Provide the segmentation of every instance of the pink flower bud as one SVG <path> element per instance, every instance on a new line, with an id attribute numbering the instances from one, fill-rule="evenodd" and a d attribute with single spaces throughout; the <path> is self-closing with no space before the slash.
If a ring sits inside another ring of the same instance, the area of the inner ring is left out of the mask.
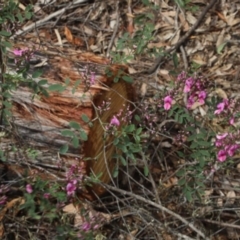
<path id="1" fill-rule="evenodd" d="M 31 185 L 29 184 L 27 184 L 26 186 L 26 190 L 30 195 L 33 191 L 33 189 Z"/>
<path id="2" fill-rule="evenodd" d="M 121 125 L 120 124 L 120 122 L 116 116 L 114 115 L 110 122 L 110 125 L 117 126 Z"/>
<path id="3" fill-rule="evenodd" d="M 227 154 L 225 150 L 220 150 L 217 155 L 217 159 L 221 162 L 224 162 L 226 160 L 227 156 Z"/>
<path id="4" fill-rule="evenodd" d="M 172 104 L 172 100 L 171 96 L 166 96 L 164 99 L 164 108 L 165 110 L 169 110 L 170 109 Z"/>

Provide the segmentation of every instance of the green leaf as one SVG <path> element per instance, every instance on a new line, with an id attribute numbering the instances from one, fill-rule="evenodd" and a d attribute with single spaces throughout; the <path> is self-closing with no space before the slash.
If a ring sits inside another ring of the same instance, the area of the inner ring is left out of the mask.
<path id="1" fill-rule="evenodd" d="M 78 137 L 74 136 L 72 140 L 72 145 L 73 143 L 74 148 L 78 148 L 79 146 L 79 141 Z"/>
<path id="2" fill-rule="evenodd" d="M 66 78 L 65 81 L 66 86 L 68 86 L 70 82 L 70 79 L 68 78 Z"/>
<path id="3" fill-rule="evenodd" d="M 43 79 L 39 81 L 38 84 L 39 85 L 41 86 L 47 84 L 49 82 L 45 79 Z"/>
<path id="4" fill-rule="evenodd" d="M 202 156 L 199 160 L 199 164 L 201 169 L 205 166 L 205 162 L 206 163 L 204 158 Z"/>
<path id="5" fill-rule="evenodd" d="M 119 172 L 117 167 L 116 166 L 113 172 L 113 177 L 116 178 L 118 176 Z"/>
<path id="6" fill-rule="evenodd" d="M 198 141 L 199 146 L 201 146 L 208 147 L 212 145 L 212 143 L 207 141 Z"/>
<path id="7" fill-rule="evenodd" d="M 113 83 L 117 83 L 119 81 L 119 77 L 115 77 L 113 81 L 115 82 Z"/>
<path id="8" fill-rule="evenodd" d="M 223 43 L 217 47 L 217 53 L 220 54 L 221 54 L 222 51 L 227 43 L 228 42 L 225 42 Z"/>
<path id="9" fill-rule="evenodd" d="M 187 141 L 191 141 L 196 140 L 196 135 L 192 135 L 188 137 L 187 140 Z"/>
<path id="10" fill-rule="evenodd" d="M 85 114 L 83 114 L 82 113 L 81 118 L 85 123 L 88 123 L 90 121 L 89 117 Z"/>
<path id="11" fill-rule="evenodd" d="M 80 132 L 80 136 L 81 140 L 86 141 L 88 140 L 88 136 L 85 131 L 81 130 Z"/>
<path id="12" fill-rule="evenodd" d="M 150 4 L 149 0 L 142 0 L 143 4 L 147 6 L 151 5 Z"/>
<path id="13" fill-rule="evenodd" d="M 185 176 L 186 171 L 184 170 L 186 169 L 179 169 L 181 170 L 177 171 L 176 176 L 180 177 Z"/>
<path id="14" fill-rule="evenodd" d="M 11 33 L 4 30 L 2 30 L 1 32 L 0 30 L 0 35 L 6 37 L 12 36 L 11 35 Z"/>
<path id="15" fill-rule="evenodd" d="M 5 47 L 11 48 L 12 46 L 12 44 L 10 42 L 6 41 L 2 41 L 2 45 Z"/>
<path id="16" fill-rule="evenodd" d="M 133 124 L 129 124 L 131 125 L 126 126 L 125 130 L 127 131 L 125 132 L 132 133 L 135 129 L 135 125 Z"/>
<path id="17" fill-rule="evenodd" d="M 196 128 L 194 127 L 189 126 L 189 127 L 186 128 L 187 131 L 192 133 L 193 131 L 195 133 L 196 132 Z M 195 135 L 194 134 L 194 136 L 195 136 Z"/>
<path id="18" fill-rule="evenodd" d="M 73 131 L 71 130 L 65 129 L 61 131 L 61 133 L 63 136 L 70 137 L 74 137 L 75 135 Z"/>
<path id="19" fill-rule="evenodd" d="M 190 146 L 191 149 L 196 149 L 194 148 L 199 147 L 198 142 L 192 142 L 192 144 Z"/>
<path id="20" fill-rule="evenodd" d="M 121 156 L 120 155 L 120 159 L 123 166 L 126 166 L 127 164 L 126 159 Z"/>
<path id="21" fill-rule="evenodd" d="M 136 132 L 136 135 L 140 135 L 142 131 L 142 128 L 138 128 Z"/>
<path id="22" fill-rule="evenodd" d="M 53 84 L 49 86 L 48 89 L 49 91 L 53 91 L 62 92 L 67 88 L 65 87 L 60 84 Z"/>
<path id="23" fill-rule="evenodd" d="M 174 52 L 172 57 L 173 59 L 174 67 L 177 68 L 178 66 L 178 57 L 176 52 Z"/>
<path id="24" fill-rule="evenodd" d="M 76 121 L 73 121 L 69 122 L 69 125 L 70 127 L 75 129 L 78 130 L 81 128 L 79 123 L 75 122 Z"/>
<path id="25" fill-rule="evenodd" d="M 177 106 L 173 106 L 169 111 L 168 113 L 168 117 L 171 117 L 174 113 L 174 112 L 178 107 Z"/>
<path id="26" fill-rule="evenodd" d="M 68 145 L 64 144 L 66 145 L 61 146 L 60 150 L 59 151 L 60 154 L 64 154 L 67 153 L 68 149 L 69 149 Z"/>
<path id="27" fill-rule="evenodd" d="M 133 81 L 132 77 L 126 75 L 122 77 L 123 80 L 129 83 L 133 83 Z"/>
<path id="28" fill-rule="evenodd" d="M 199 150 L 199 153 L 204 156 L 206 157 L 210 157 L 211 154 L 210 153 L 208 150 Z"/>
<path id="29" fill-rule="evenodd" d="M 18 20 L 19 20 L 22 24 L 24 20 L 21 14 L 18 12 L 17 15 Z"/>
<path id="30" fill-rule="evenodd" d="M 26 17 L 29 21 L 30 20 L 32 16 L 31 12 L 26 11 L 25 14 L 25 19 Z"/>
<path id="31" fill-rule="evenodd" d="M 144 166 L 144 175 L 147 177 L 149 174 L 149 170 L 148 166 Z"/>
<path id="32" fill-rule="evenodd" d="M 174 118 L 177 123 L 179 120 L 179 112 L 176 112 Z"/>
<path id="33" fill-rule="evenodd" d="M 10 102 L 6 101 L 3 102 L 3 103 L 5 107 L 10 108 L 12 107 L 12 104 Z"/>
<path id="34" fill-rule="evenodd" d="M 179 123 L 182 124 L 183 122 L 183 116 L 181 114 L 179 118 Z"/>
<path id="35" fill-rule="evenodd" d="M 190 191 L 186 191 L 185 196 L 188 202 L 192 202 L 192 192 Z"/>
<path id="36" fill-rule="evenodd" d="M 139 143 L 141 140 L 140 136 L 136 135 L 134 137 L 136 142 Z"/>
<path id="37" fill-rule="evenodd" d="M 181 186 L 186 184 L 186 179 L 185 178 L 181 178 L 178 182 L 178 185 Z"/>
<path id="38" fill-rule="evenodd" d="M 41 76 L 43 72 L 42 70 L 37 70 L 32 73 L 32 78 L 37 78 Z"/>
<path id="39" fill-rule="evenodd" d="M 113 142 L 113 146 L 114 144 L 116 146 L 119 142 L 119 138 L 115 138 Z"/>
<path id="40" fill-rule="evenodd" d="M 138 116 L 140 115 L 134 115 L 135 120 L 138 122 L 142 121 L 140 120 L 142 119 Z"/>

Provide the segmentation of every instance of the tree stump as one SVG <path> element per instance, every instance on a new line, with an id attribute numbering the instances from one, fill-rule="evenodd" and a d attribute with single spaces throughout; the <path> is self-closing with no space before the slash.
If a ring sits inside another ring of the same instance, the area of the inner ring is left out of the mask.
<path id="1" fill-rule="evenodd" d="M 95 175 L 102 173 L 100 180 L 105 183 L 109 183 L 111 179 L 111 175 L 115 165 L 112 156 L 114 152 L 113 137 L 110 135 L 104 139 L 104 128 L 103 124 L 110 123 L 112 117 L 121 111 L 124 115 L 128 110 L 134 98 L 133 90 L 132 86 L 120 77 L 127 74 L 127 67 L 122 65 L 111 65 L 108 59 L 88 53 L 68 50 L 68 53 L 60 52 L 53 52 L 46 48 L 41 51 L 34 52 L 29 60 L 30 66 L 29 73 L 37 69 L 41 69 L 43 73 L 40 77 L 31 79 L 36 83 L 44 79 L 48 80 L 41 86 L 48 91 L 49 95 L 37 94 L 24 84 L 20 83 L 16 89 L 11 91 L 12 103 L 12 113 L 11 124 L 15 136 L 11 138 L 7 135 L 1 143 L 1 148 L 6 153 L 7 161 L 1 164 L 1 169 L 6 169 L 19 175 L 23 174 L 27 170 L 30 175 L 37 175 L 44 179 L 61 179 L 65 177 L 66 169 L 73 165 L 85 164 L 87 174 L 93 173 Z M 87 137 L 88 141 L 80 141 L 80 147 L 76 149 L 71 142 L 71 136 L 61 134 L 65 130 L 77 131 L 71 128 L 69 123 L 73 121 L 79 124 L 82 135 Z M 105 190 L 98 185 L 94 185 L 92 190 L 100 196 Z M 16 68 L 15 62 L 10 60 L 8 65 L 8 71 L 13 72 Z M 65 145 L 69 145 L 69 151 L 65 154 L 59 154 L 59 149 Z M 99 108 L 108 101 L 108 109 L 104 111 L 100 114 Z M 37 152 L 35 158 L 29 153 L 29 149 L 33 149 Z M 18 151 L 13 151 L 10 146 L 14 144 L 18 147 Z M 9 59 L 13 57 L 12 51 L 9 51 Z M 49 91 L 52 88 L 58 88 L 58 91 Z M 92 127 L 91 124 L 85 120 L 88 119 L 92 122 Z M 121 122 L 119 129 L 125 124 Z M 91 159 L 83 162 L 84 158 Z M 116 83 L 116 76 L 118 80 Z"/>

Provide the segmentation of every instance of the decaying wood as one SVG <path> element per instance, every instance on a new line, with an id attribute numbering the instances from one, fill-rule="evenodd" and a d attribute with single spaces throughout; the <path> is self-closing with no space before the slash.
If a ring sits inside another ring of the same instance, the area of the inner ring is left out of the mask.
<path id="1" fill-rule="evenodd" d="M 111 157 L 114 151 L 114 147 L 112 143 L 113 137 L 103 138 L 104 130 L 103 123 L 110 123 L 111 118 L 120 111 L 125 113 L 133 99 L 133 95 L 131 86 L 120 78 L 116 84 L 113 80 L 119 71 L 127 73 L 127 68 L 119 65 L 110 65 L 107 59 L 88 53 L 75 52 L 66 57 L 64 53 L 60 54 L 54 53 L 45 48 L 42 52 L 37 52 L 33 55 L 35 66 L 40 66 L 43 71 L 42 77 L 33 80 L 38 81 L 45 79 L 49 82 L 43 87 L 47 89 L 52 84 L 64 84 L 65 80 L 69 78 L 69 82 L 64 91 L 60 92 L 49 92 L 48 98 L 42 94 L 36 94 L 27 87 L 21 85 L 15 90 L 11 92 L 13 104 L 11 125 L 14 130 L 15 137 L 7 141 L 1 143 L 1 149 L 8 153 L 8 168 L 20 176 L 28 168 L 30 174 L 36 174 L 46 179 L 59 179 L 64 178 L 67 168 L 72 165 L 82 164 L 84 158 L 91 159 L 86 162 L 86 171 L 95 175 L 102 173 L 101 180 L 108 184 L 111 179 L 111 174 L 114 167 L 114 163 Z M 69 124 L 70 121 L 76 121 L 88 135 L 88 142 L 80 142 L 80 148 L 76 149 L 71 145 L 71 138 L 62 136 L 61 131 L 65 129 L 70 129 Z M 18 149 L 27 149 L 32 148 L 38 151 L 35 158 L 30 157 L 24 150 L 18 150 L 16 155 L 9 147 L 12 140 L 12 144 L 24 146 Z M 101 114 L 97 113 L 98 107 L 102 105 L 103 101 L 109 101 L 110 98 L 109 109 Z M 69 152 L 63 156 L 58 154 L 59 148 L 65 144 L 69 144 Z M 93 127 L 89 127 L 89 124 L 83 121 L 81 117 L 84 113 L 93 123 Z M 98 194 L 102 193 L 103 189 L 95 185 L 93 190 Z M 95 75 L 94 83 L 90 81 L 91 73 Z M 106 69 L 112 73 L 110 77 L 105 73 Z M 35 69 L 33 64 L 31 69 Z M 14 71 L 14 63 L 12 67 Z M 11 51 L 9 54 L 11 58 Z M 76 84 L 78 80 L 80 83 Z"/>

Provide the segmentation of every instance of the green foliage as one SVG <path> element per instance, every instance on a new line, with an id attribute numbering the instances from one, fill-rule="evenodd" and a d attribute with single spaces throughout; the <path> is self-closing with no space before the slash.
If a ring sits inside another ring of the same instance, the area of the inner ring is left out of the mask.
<path id="1" fill-rule="evenodd" d="M 113 143 L 114 146 L 116 146 L 116 151 L 114 155 L 115 160 L 116 158 L 116 166 L 113 174 L 114 178 L 118 176 L 118 166 L 117 162 L 124 166 L 126 166 L 128 162 L 128 161 L 132 161 L 135 165 L 137 163 L 136 160 L 136 153 L 141 153 L 142 151 L 142 145 L 141 141 L 142 137 L 142 129 L 141 127 L 137 128 L 135 124 L 130 124 L 123 127 L 122 127 L 121 131 L 116 134 Z M 147 170 L 145 170 L 145 173 L 147 173 Z"/>
<path id="2" fill-rule="evenodd" d="M 86 141 L 88 140 L 88 136 L 84 129 L 82 128 L 78 122 L 72 121 L 68 123 L 70 124 L 69 125 L 70 129 L 65 129 L 61 131 L 62 136 L 69 137 L 71 140 L 71 144 L 72 144 L 74 148 L 79 148 L 80 144 L 79 140 L 80 141 Z M 59 153 L 64 154 L 68 151 L 69 147 L 68 145 L 63 145 L 60 149 Z M 83 114 L 81 117 L 83 121 L 89 124 L 90 124 L 90 119 L 86 116 L 88 115 Z"/>
<path id="3" fill-rule="evenodd" d="M 149 8 L 149 12 L 138 14 L 134 17 L 134 24 L 138 30 L 132 35 L 126 31 L 122 36 L 119 40 L 118 40 L 115 51 L 111 53 L 114 62 L 119 63 L 126 63 L 135 58 L 142 55 L 144 53 L 151 57 L 159 55 L 161 49 L 154 48 L 152 49 L 148 49 L 147 44 L 153 40 L 154 34 L 154 30 L 155 24 L 154 26 L 155 17 L 154 12 L 158 10 L 159 7 L 147 0 L 144 0 L 143 3 L 145 5 Z"/>
<path id="4" fill-rule="evenodd" d="M 209 164 L 211 163 L 215 156 L 215 149 L 213 145 L 211 139 L 216 135 L 213 131 L 202 126 L 202 120 L 199 121 L 188 113 L 187 113 L 185 109 L 179 106 L 175 105 L 170 110 L 168 113 L 168 117 L 173 117 L 177 123 L 181 124 L 183 132 L 188 136 L 185 142 L 185 147 L 183 147 L 181 151 L 177 151 L 178 156 L 182 159 L 189 163 L 185 167 L 180 169 L 177 173 L 177 175 L 180 179 L 177 184 L 182 188 L 183 193 L 188 201 L 193 201 L 197 195 L 200 201 L 205 189 L 204 182 L 204 177 L 203 173 Z"/>
<path id="5" fill-rule="evenodd" d="M 181 8 L 194 12 L 198 11 L 199 7 L 198 9 L 198 6 L 195 6 L 191 4 L 191 0 L 174 0 L 177 5 Z"/>

